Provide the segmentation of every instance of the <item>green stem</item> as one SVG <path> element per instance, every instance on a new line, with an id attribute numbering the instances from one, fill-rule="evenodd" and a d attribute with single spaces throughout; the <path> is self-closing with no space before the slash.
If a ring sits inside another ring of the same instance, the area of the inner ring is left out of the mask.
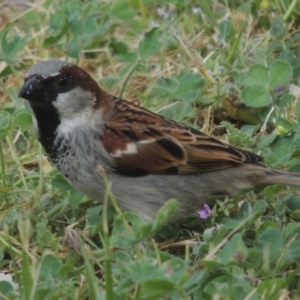
<path id="1" fill-rule="evenodd" d="M 188 245 L 185 247 L 185 260 L 188 261 L 189 261 L 190 255 L 190 249 Z"/>
<path id="2" fill-rule="evenodd" d="M 138 0 L 138 2 L 141 14 L 142 20 L 142 24 L 144 27 L 147 23 L 146 11 L 145 6 L 143 0 Z"/>
<path id="3" fill-rule="evenodd" d="M 227 63 L 231 63 L 231 62 L 237 50 L 239 43 L 240 42 L 243 30 L 241 28 L 238 33 L 238 35 L 234 42 L 232 46 L 229 54 L 227 58 L 226 57 L 226 61 Z"/>
<path id="4" fill-rule="evenodd" d="M 113 288 L 112 269 L 110 255 L 111 255 L 110 251 L 109 230 L 107 214 L 108 202 L 108 200 L 111 188 L 111 183 L 107 183 L 106 188 L 106 194 L 104 199 L 103 208 L 103 224 L 102 222 L 103 230 L 103 242 L 105 257 L 105 281 L 106 299 L 114 299 Z"/>
<path id="5" fill-rule="evenodd" d="M 140 293 L 140 285 L 138 284 L 137 283 L 134 290 L 134 294 L 132 298 L 134 300 L 135 300 L 139 299 Z"/>
<path id="6" fill-rule="evenodd" d="M 203 11 L 207 16 L 207 19 L 212 22 L 215 27 L 217 24 L 216 18 L 214 13 L 209 4 L 210 2 L 206 0 L 198 0 L 198 4 Z"/>
<path id="7" fill-rule="evenodd" d="M 31 194 L 35 197 L 36 196 L 35 192 L 32 191 L 28 189 L 24 190 L 19 190 L 7 193 L 7 194 L 1 196 L 1 198 L 3 198 L 4 200 L 4 198 L 19 194 L 23 193 L 27 193 Z"/>
<path id="8" fill-rule="evenodd" d="M 289 7 L 288 8 L 285 14 L 284 13 L 284 17 L 283 17 L 285 21 L 288 19 L 294 10 L 295 7 L 298 1 L 299 0 L 293 0 Z"/>
<path id="9" fill-rule="evenodd" d="M 282 15 L 283 13 L 283 8 L 285 8 L 284 3 L 283 5 L 282 1 L 278 0 L 274 1 L 276 2 L 278 11 L 279 11 L 279 14 Z"/>
<path id="10" fill-rule="evenodd" d="M 26 176 L 26 178 L 27 180 L 32 179 L 36 179 L 38 178 L 39 180 L 40 176 L 41 175 L 33 175 L 29 176 Z M 49 179 L 53 179 L 53 176 L 48 175 L 44 175 L 43 177 L 45 180 L 45 178 Z M 22 184 L 22 180 L 19 180 L 15 182 L 14 185 L 14 186 L 18 186 L 21 182 Z"/>
<path id="11" fill-rule="evenodd" d="M 30 153 L 32 154 L 28 154 L 20 156 L 19 157 L 20 162 L 26 162 L 31 159 L 36 155 L 34 154 Z M 7 165 L 14 164 L 15 164 L 15 160 L 13 159 L 6 159 L 5 162 Z"/>
<path id="12" fill-rule="evenodd" d="M 62 209 L 68 205 L 68 200 L 66 200 L 62 202 L 54 207 L 46 213 L 47 220 L 48 219 L 52 217 L 52 216 L 58 214 L 56 213 L 62 210 Z M 33 206 L 33 209 L 35 209 L 35 206 Z"/>
<path id="13" fill-rule="evenodd" d="M 38 200 L 40 204 L 40 199 L 42 195 L 43 189 L 43 182 L 44 178 L 43 173 L 43 156 L 42 147 L 40 143 L 39 146 L 39 157 L 38 161 L 39 167 L 39 177 L 38 194 Z"/>
<path id="14" fill-rule="evenodd" d="M 12 155 L 17 164 L 21 178 L 23 185 L 26 188 L 24 189 L 28 189 L 24 174 L 21 163 L 20 162 L 15 146 L 10 136 L 8 136 L 7 135 L 6 140 L 11 150 Z"/>
<path id="15" fill-rule="evenodd" d="M 13 251 L 16 255 L 20 256 L 23 253 L 20 250 L 15 247 L 12 246 L 12 241 L 8 241 L 10 240 L 8 239 L 12 237 L 4 236 L 2 238 L 2 234 L 0 237 L 0 243 L 3 248 L 6 248 Z"/>
<path id="16" fill-rule="evenodd" d="M 138 61 L 134 63 L 127 74 L 127 75 L 125 79 L 120 93 L 119 98 L 122 98 L 124 92 L 129 80 L 133 74 L 139 63 Z"/>
<path id="17" fill-rule="evenodd" d="M 106 175 L 104 168 L 103 171 L 98 171 L 101 172 L 102 172 L 102 174 L 107 191 L 107 193 L 109 200 L 110 200 L 113 207 L 116 212 L 121 218 L 129 232 L 133 231 L 132 230 L 131 226 L 128 223 L 118 205 L 115 197 L 112 191 L 111 190 L 111 184 L 108 179 Z M 136 251 L 137 256 L 140 257 L 141 257 L 141 251 L 138 245 L 135 245 L 134 247 Z"/>
<path id="18" fill-rule="evenodd" d="M 152 244 L 154 248 L 158 264 L 158 266 L 161 266 L 162 265 L 162 261 L 160 255 L 159 250 L 156 243 L 154 239 L 152 239 Z"/>
<path id="19" fill-rule="evenodd" d="M 1 172 L 2 184 L 5 188 L 7 186 L 6 179 L 6 172 L 5 167 L 4 156 L 3 152 L 2 143 L 0 143 L 0 152 L 1 168 Z"/>
<path id="20" fill-rule="evenodd" d="M 165 36 L 166 32 L 165 27 L 163 31 L 162 42 L 161 51 L 160 62 L 160 66 L 161 70 L 164 70 L 165 61 L 166 53 L 166 38 Z"/>
<path id="21" fill-rule="evenodd" d="M 19 103 L 15 100 L 15 98 L 6 87 L 5 84 L 4 85 L 2 81 L 0 81 L 0 85 L 3 90 L 14 103 L 14 105 L 18 108 L 20 107 Z"/>
<path id="22" fill-rule="evenodd" d="M 10 68 L 11 68 L 18 81 L 20 85 L 22 84 L 23 80 L 20 76 L 18 71 L 14 68 L 13 64 L 10 64 Z"/>

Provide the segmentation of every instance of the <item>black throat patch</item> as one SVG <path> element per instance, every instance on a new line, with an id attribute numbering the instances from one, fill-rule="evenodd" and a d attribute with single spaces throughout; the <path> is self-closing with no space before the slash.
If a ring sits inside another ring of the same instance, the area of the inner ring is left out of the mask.
<path id="1" fill-rule="evenodd" d="M 33 111 L 37 121 L 38 131 L 38 138 L 44 149 L 47 154 L 53 163 L 57 160 L 58 150 L 58 145 L 55 145 L 56 131 L 61 122 L 59 116 L 58 112 L 51 102 L 44 102 L 40 103 L 35 101 L 29 101 L 30 105 Z"/>

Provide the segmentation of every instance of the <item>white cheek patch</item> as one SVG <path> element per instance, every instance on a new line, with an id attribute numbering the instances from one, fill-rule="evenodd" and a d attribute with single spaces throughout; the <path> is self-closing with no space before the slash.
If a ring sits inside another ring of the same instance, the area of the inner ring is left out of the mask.
<path id="1" fill-rule="evenodd" d="M 94 95 L 90 92 L 86 91 L 79 87 L 67 92 L 59 94 L 57 98 L 53 103 L 53 105 L 58 111 L 60 120 L 60 124 L 57 129 L 57 134 L 67 134 L 71 132 L 75 129 L 80 127 L 83 128 L 87 128 L 96 127 L 96 122 L 97 124 L 101 123 L 101 111 L 94 111 L 93 104 L 95 100 Z"/>
<path id="2" fill-rule="evenodd" d="M 95 98 L 93 94 L 91 92 L 84 90 L 80 87 L 77 87 L 65 93 L 58 94 L 56 101 L 53 102 L 54 107 L 58 110 L 61 119 L 65 118 L 70 119 L 74 115 L 81 112 L 85 108 L 93 106 L 94 101 L 95 103 Z"/>
<path id="3" fill-rule="evenodd" d="M 124 156 L 122 155 L 131 154 L 136 154 L 137 152 L 137 147 L 135 143 L 128 143 L 126 149 L 124 150 L 118 150 L 112 153 L 111 154 L 112 157 L 118 158 Z"/>

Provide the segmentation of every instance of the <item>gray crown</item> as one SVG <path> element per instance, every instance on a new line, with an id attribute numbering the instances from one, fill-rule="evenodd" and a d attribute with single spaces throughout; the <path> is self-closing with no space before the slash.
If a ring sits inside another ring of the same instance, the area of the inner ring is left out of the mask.
<path id="1" fill-rule="evenodd" d="M 68 66 L 72 66 L 74 64 L 65 61 L 55 60 L 47 60 L 49 61 L 44 61 L 39 63 L 35 65 L 31 68 L 25 73 L 25 78 L 27 78 L 33 75 L 39 75 L 44 78 L 52 77 L 59 74 L 60 71 L 62 67 Z"/>

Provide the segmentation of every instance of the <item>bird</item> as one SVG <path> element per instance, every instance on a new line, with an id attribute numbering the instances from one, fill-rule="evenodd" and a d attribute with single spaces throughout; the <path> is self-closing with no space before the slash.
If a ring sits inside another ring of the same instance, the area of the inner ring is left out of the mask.
<path id="1" fill-rule="evenodd" d="M 60 60 L 48 60 L 37 63 L 25 72 L 24 81 L 18 96 L 27 100 L 32 111 L 33 125 L 37 133 L 38 139 L 49 159 L 73 187 L 90 198 L 103 202 L 107 186 L 104 174 L 111 185 L 111 190 L 122 210 L 137 213 L 146 223 L 155 220 L 158 211 L 170 198 L 175 198 L 180 204 L 172 220 L 179 220 L 194 214 L 205 205 L 213 205 L 217 199 L 223 199 L 227 196 L 232 198 L 252 190 L 274 184 L 282 184 L 300 186 L 300 174 L 279 170 L 271 169 L 263 165 L 263 158 L 255 153 L 230 145 L 189 126 L 164 117 L 132 103 L 109 94 L 100 88 L 96 81 L 83 69 L 69 62 Z"/>

